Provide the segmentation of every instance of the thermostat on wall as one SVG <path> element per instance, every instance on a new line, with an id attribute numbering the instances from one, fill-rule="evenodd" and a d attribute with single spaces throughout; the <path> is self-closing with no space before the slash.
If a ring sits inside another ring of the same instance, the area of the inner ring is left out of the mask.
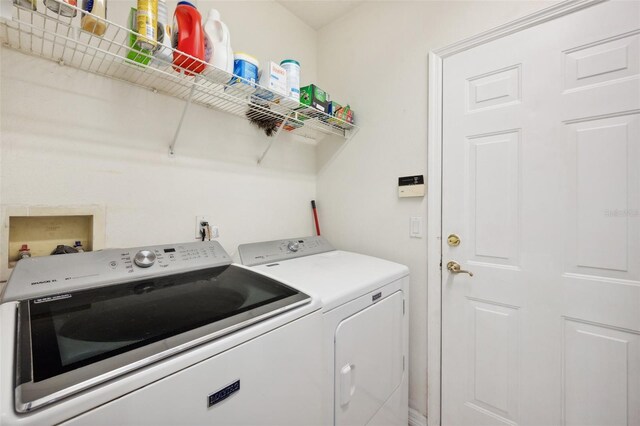
<path id="1" fill-rule="evenodd" d="M 424 179 L 423 175 L 416 175 L 412 176 L 400 177 L 398 181 L 398 196 L 402 198 L 403 197 L 421 197 L 425 195 L 425 190 Z"/>

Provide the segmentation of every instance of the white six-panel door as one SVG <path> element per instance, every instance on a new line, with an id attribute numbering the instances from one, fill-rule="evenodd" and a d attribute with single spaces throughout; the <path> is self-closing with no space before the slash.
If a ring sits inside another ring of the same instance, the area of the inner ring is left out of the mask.
<path id="1" fill-rule="evenodd" d="M 442 425 L 526 424 L 531 425 L 640 425 L 640 1 L 617 1 L 598 4 L 443 59 L 443 170 L 442 203 L 443 265 L 442 298 Z M 448 272 L 445 265 L 452 260 L 475 275 Z M 458 247 L 447 244 L 449 233 L 461 237 Z"/>

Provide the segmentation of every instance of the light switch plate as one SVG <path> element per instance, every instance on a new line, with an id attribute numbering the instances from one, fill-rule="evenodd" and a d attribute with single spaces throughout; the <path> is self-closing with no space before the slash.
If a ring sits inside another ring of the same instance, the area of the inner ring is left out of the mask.
<path id="1" fill-rule="evenodd" d="M 421 238 L 423 237 L 423 233 L 424 225 L 423 217 L 411 217 L 410 220 L 410 237 L 415 238 Z"/>

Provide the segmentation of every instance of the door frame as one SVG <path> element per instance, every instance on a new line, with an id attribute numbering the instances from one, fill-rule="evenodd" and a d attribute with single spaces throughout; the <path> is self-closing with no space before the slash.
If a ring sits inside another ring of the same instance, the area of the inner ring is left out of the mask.
<path id="1" fill-rule="evenodd" d="M 608 0 L 567 0 L 469 38 L 429 52 L 428 57 L 428 107 L 427 172 L 427 346 L 427 422 L 429 426 L 437 426 L 441 424 L 441 412 L 442 304 L 442 169 L 443 70 L 443 60 L 448 57 L 492 41 L 581 10 Z"/>

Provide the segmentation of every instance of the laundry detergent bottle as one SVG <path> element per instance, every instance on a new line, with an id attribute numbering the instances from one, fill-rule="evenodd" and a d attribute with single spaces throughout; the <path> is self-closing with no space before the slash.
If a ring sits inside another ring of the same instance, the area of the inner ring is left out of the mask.
<path id="1" fill-rule="evenodd" d="M 221 21 L 219 12 L 215 9 L 211 9 L 204 24 L 206 61 L 212 66 L 232 74 L 234 66 L 234 56 L 230 41 L 230 34 L 226 25 Z"/>
<path id="2" fill-rule="evenodd" d="M 180 1 L 177 6 L 174 15 L 174 26 L 172 47 L 176 50 L 173 54 L 173 66 L 176 71 L 180 72 L 184 70 L 186 75 L 194 75 L 194 73 L 201 73 L 205 68 L 205 60 L 204 37 L 200 14 L 193 4 L 186 1 Z"/>

